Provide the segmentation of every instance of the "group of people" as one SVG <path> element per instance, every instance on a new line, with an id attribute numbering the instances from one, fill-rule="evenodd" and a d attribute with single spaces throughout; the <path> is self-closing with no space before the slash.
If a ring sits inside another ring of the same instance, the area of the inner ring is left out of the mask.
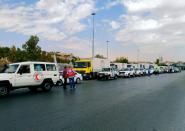
<path id="1" fill-rule="evenodd" d="M 76 88 L 75 83 L 75 79 L 74 78 L 76 74 L 74 70 L 73 70 L 71 66 L 65 66 L 63 72 L 64 83 L 63 88 L 66 89 L 67 89 L 67 79 L 69 79 L 70 88 L 73 89 L 75 89 Z"/>

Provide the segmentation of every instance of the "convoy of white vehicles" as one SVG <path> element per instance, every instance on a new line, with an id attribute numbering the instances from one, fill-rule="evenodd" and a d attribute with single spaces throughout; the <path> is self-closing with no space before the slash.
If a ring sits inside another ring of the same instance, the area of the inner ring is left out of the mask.
<path id="1" fill-rule="evenodd" d="M 64 83 L 64 79 L 62 73 L 64 72 L 58 70 L 58 64 L 54 63 L 42 62 L 22 62 L 20 63 L 16 63 L 10 64 L 4 67 L 0 74 L 0 96 L 4 96 L 8 95 L 10 91 L 21 88 L 28 88 L 32 91 L 36 91 L 39 87 L 40 88 L 44 91 L 50 91 L 54 85 L 59 84 L 57 85 L 61 85 Z M 99 58 L 91 60 L 89 59 L 87 60 L 83 60 L 75 62 L 74 66 L 75 72 L 76 70 L 75 82 L 80 84 L 84 77 L 85 78 L 90 78 L 88 79 L 97 78 L 98 80 L 107 79 L 117 79 L 117 77 L 130 77 L 145 76 L 155 74 L 180 72 L 181 70 L 179 68 L 171 66 L 160 66 L 152 65 L 146 66 L 133 64 L 120 64 L 117 66 L 115 65 L 119 63 L 113 64 L 111 64 L 109 60 L 105 59 L 97 59 Z"/>

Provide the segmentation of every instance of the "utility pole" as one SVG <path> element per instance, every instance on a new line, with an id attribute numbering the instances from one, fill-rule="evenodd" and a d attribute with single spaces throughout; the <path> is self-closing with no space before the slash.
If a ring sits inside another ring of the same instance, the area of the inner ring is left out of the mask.
<path id="1" fill-rule="evenodd" d="M 108 49 L 109 45 L 109 42 L 111 42 L 107 40 L 106 43 L 107 41 L 107 60 L 109 57 L 109 47 Z"/>
<path id="2" fill-rule="evenodd" d="M 94 16 L 97 14 L 95 13 L 90 14 L 92 15 L 93 19 L 93 23 L 92 36 L 92 60 L 94 57 L 94 39 L 95 35 L 94 22 Z"/>
<path id="3" fill-rule="evenodd" d="M 139 63 L 139 55 L 140 51 L 141 50 L 137 49 L 137 63 Z"/>

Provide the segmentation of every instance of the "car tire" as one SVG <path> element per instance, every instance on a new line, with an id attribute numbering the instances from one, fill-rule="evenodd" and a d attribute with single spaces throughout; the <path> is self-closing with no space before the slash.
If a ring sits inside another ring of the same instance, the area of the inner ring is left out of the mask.
<path id="1" fill-rule="evenodd" d="M 92 80 L 94 79 L 94 75 L 91 73 L 90 72 L 89 79 Z"/>
<path id="2" fill-rule="evenodd" d="M 9 86 L 3 85 L 5 86 L 1 86 L 0 89 L 0 96 L 5 97 L 3 96 L 8 96 L 10 91 L 8 87 Z"/>
<path id="3" fill-rule="evenodd" d="M 117 79 L 117 75 L 114 75 L 113 79 Z"/>
<path id="4" fill-rule="evenodd" d="M 62 80 L 61 79 L 57 82 L 57 86 L 62 86 L 64 84 Z"/>
<path id="5" fill-rule="evenodd" d="M 128 78 L 131 78 L 131 76 L 132 75 L 128 74 Z"/>
<path id="6" fill-rule="evenodd" d="M 81 79 L 79 78 L 76 79 L 76 84 L 81 84 Z"/>
<path id="7" fill-rule="evenodd" d="M 53 85 L 53 83 L 49 81 L 47 81 L 43 83 L 42 90 L 45 91 L 50 91 L 52 89 Z"/>

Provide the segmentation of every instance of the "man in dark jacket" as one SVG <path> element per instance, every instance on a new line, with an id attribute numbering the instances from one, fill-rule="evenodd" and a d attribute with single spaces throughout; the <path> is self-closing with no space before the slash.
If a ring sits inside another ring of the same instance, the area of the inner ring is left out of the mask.
<path id="1" fill-rule="evenodd" d="M 68 76 L 67 73 L 67 66 L 64 66 L 63 75 L 64 80 L 63 89 L 66 89 L 67 84 L 67 80 Z"/>

